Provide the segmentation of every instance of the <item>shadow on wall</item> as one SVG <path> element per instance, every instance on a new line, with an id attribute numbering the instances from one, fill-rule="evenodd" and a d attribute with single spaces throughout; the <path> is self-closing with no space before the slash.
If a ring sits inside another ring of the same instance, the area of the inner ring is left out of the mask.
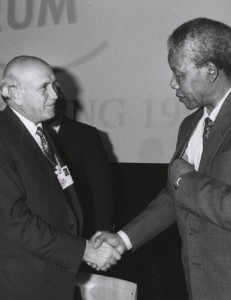
<path id="1" fill-rule="evenodd" d="M 56 67 L 54 67 L 53 70 L 64 95 L 66 100 L 66 116 L 72 119 L 78 118 L 79 113 L 84 110 L 80 99 L 82 90 L 79 83 L 76 78 L 73 77 L 71 73 L 70 73 L 66 70 L 62 68 Z"/>
<path id="2" fill-rule="evenodd" d="M 82 111 L 83 113 L 84 108 L 82 104 L 81 97 L 82 89 L 77 79 L 69 72 L 66 69 L 58 67 L 54 67 L 53 70 L 56 76 L 58 82 L 61 87 L 66 100 L 66 116 L 77 121 L 78 121 L 79 115 Z M 101 138 L 103 144 L 108 157 L 108 160 L 112 162 L 117 162 L 118 160 L 115 154 L 114 155 L 114 150 L 111 142 L 107 133 L 103 131 L 98 129 L 99 134 Z"/>

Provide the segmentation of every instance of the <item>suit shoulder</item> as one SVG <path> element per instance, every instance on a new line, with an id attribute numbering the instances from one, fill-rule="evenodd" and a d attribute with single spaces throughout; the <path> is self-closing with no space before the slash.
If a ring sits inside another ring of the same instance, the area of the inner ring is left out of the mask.
<path id="1" fill-rule="evenodd" d="M 5 121 L 6 119 L 6 115 L 4 110 L 2 111 L 0 111 L 0 121 Z"/>
<path id="2" fill-rule="evenodd" d="M 7 131 L 10 130 L 9 122 L 7 120 L 4 112 L 2 111 L 0 111 L 0 131 L 1 133 L 5 133 L 6 131 L 7 129 Z"/>

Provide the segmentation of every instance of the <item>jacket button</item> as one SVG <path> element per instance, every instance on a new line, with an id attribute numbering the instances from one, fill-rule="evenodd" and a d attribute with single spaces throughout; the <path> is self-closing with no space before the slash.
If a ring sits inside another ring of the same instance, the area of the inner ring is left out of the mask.
<path id="1" fill-rule="evenodd" d="M 198 234 L 199 232 L 200 231 L 193 229 L 195 228 L 190 228 L 188 234 L 191 235 Z"/>
<path id="2" fill-rule="evenodd" d="M 75 229 L 75 225 L 73 224 L 71 224 L 69 228 L 71 229 L 69 230 L 74 230 Z"/>
<path id="3" fill-rule="evenodd" d="M 189 235 L 193 235 L 194 233 L 194 232 L 193 228 L 190 228 L 188 233 Z"/>

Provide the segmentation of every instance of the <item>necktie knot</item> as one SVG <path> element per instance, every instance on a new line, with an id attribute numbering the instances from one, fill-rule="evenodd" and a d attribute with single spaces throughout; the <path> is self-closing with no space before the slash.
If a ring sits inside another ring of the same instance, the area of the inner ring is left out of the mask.
<path id="1" fill-rule="evenodd" d="M 214 122 L 208 117 L 206 117 L 204 121 L 204 125 L 203 140 L 203 145 L 207 140 L 211 130 L 211 128 Z"/>
<path id="2" fill-rule="evenodd" d="M 57 164 L 54 153 L 52 148 L 49 144 L 42 128 L 38 126 L 37 129 L 36 134 L 40 137 L 41 145 L 43 152 L 53 167 L 54 167 L 54 169 Z"/>
<path id="3" fill-rule="evenodd" d="M 43 127 L 39 127 L 38 125 L 36 133 L 40 138 L 44 136 L 44 132 L 42 128 Z"/>

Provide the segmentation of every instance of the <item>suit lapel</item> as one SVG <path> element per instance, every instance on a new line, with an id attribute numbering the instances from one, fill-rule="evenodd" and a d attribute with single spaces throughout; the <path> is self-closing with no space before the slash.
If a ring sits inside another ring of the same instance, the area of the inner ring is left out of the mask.
<path id="1" fill-rule="evenodd" d="M 77 218 L 79 227 L 79 233 L 81 233 L 82 227 L 82 213 L 79 201 L 73 185 L 63 190 L 52 168 L 47 159 L 38 145 L 27 129 L 21 121 L 13 111 L 7 106 L 4 111 L 1 112 L 1 118 L 7 121 L 10 127 L 10 132 L 7 133 L 7 138 L 12 139 L 12 143 L 15 143 L 15 141 L 19 141 L 21 147 L 31 158 L 41 171 L 44 176 L 45 176 L 45 180 L 49 180 L 56 190 L 60 193 L 65 194 L 67 200 L 70 207 L 71 207 Z M 49 135 L 49 131 L 47 129 L 44 125 L 44 130 L 49 141 L 61 165 L 61 166 L 65 166 L 52 140 Z"/>
<path id="2" fill-rule="evenodd" d="M 209 135 L 209 137 L 204 146 L 199 169 L 200 172 L 207 173 L 209 174 L 212 164 L 214 158 L 218 152 L 222 144 L 226 137 L 230 134 L 231 128 L 231 93 L 230 93 L 225 101 L 222 106 L 215 121 L 211 131 Z"/>
<path id="3" fill-rule="evenodd" d="M 188 117 L 192 119 L 188 121 L 182 129 L 182 132 L 179 138 L 177 145 L 176 150 L 170 163 L 172 163 L 174 159 L 175 159 L 182 156 L 182 155 L 185 151 L 187 147 L 188 143 L 196 128 L 198 123 L 202 116 L 203 112 L 203 110 L 201 109 L 194 113 L 194 116 L 190 116 Z"/>
<path id="4" fill-rule="evenodd" d="M 20 145 L 37 165 L 42 172 L 43 174 L 46 178 L 46 180 L 50 180 L 53 185 L 59 192 L 63 190 L 62 189 L 58 181 L 56 176 L 53 171 L 47 159 L 38 145 L 27 129 L 21 121 L 8 106 L 4 111 L 5 115 L 9 122 L 12 130 L 14 131 L 17 136 L 16 138 L 20 140 Z"/>
<path id="5" fill-rule="evenodd" d="M 178 138 L 176 149 L 176 150 L 170 162 L 168 169 L 168 178 L 171 178 L 170 173 L 170 171 L 171 165 L 176 158 L 182 157 L 187 147 L 189 141 L 196 128 L 197 125 L 202 116 L 203 112 L 203 109 L 198 109 L 194 114 L 189 116 L 188 118 L 189 118 L 187 122 L 182 128 L 179 132 L 180 134 Z M 170 181 L 173 189 L 174 189 L 173 183 Z"/>

